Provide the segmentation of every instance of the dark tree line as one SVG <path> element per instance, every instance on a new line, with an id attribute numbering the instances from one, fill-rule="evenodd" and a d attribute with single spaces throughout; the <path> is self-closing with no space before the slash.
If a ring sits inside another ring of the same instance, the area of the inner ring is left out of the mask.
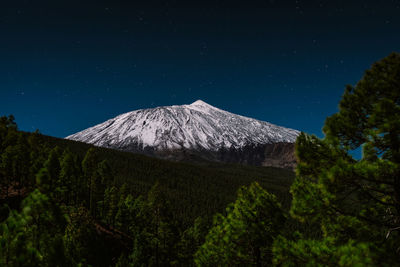
<path id="1" fill-rule="evenodd" d="M 14 117 L 1 117 L 1 159 L 0 164 L 1 186 L 1 201 L 6 204 L 1 208 L 0 241 L 0 265 L 13 266 L 67 266 L 84 265 L 107 266 L 115 264 L 121 266 L 194 266 L 194 254 L 203 242 L 210 226 L 211 217 L 199 217 L 193 221 L 193 225 L 187 225 L 184 213 L 177 213 L 179 207 L 171 204 L 171 194 L 180 193 L 178 189 L 179 182 L 171 180 L 167 186 L 155 181 L 150 189 L 146 183 L 142 186 L 115 178 L 115 171 L 97 148 L 90 148 L 83 154 L 73 153 L 68 146 L 54 146 L 38 132 L 28 134 L 17 130 Z M 13 199 L 22 200 L 19 206 L 7 206 Z M 210 203 L 194 203 L 190 204 L 206 208 Z M 194 188 L 188 187 L 188 194 L 199 194 Z M 215 191 L 215 202 L 224 197 Z M 181 208 L 192 208 L 184 203 Z M 170 175 L 176 174 L 170 168 Z M 202 177 L 208 177 L 206 172 Z"/>

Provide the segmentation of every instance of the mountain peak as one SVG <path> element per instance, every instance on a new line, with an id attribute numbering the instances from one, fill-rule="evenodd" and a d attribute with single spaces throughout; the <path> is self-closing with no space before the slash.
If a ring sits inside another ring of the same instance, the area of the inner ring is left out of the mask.
<path id="1" fill-rule="evenodd" d="M 214 107 L 201 100 L 198 100 L 189 105 L 171 106 L 133 111 L 123 114 L 80 132 L 67 137 L 69 139 L 90 143 L 99 146 L 108 147 L 126 150 L 134 148 L 139 149 L 151 148 L 155 151 L 160 151 L 172 149 L 181 149 L 208 150 L 217 151 L 222 148 L 242 148 L 250 144 L 266 144 L 283 142 L 293 143 L 300 132 L 294 130 L 234 114 Z"/>
<path id="2" fill-rule="evenodd" d="M 207 103 L 199 99 L 199 100 L 196 101 L 189 105 L 192 106 L 212 106 Z"/>
<path id="3" fill-rule="evenodd" d="M 138 110 L 125 113 L 65 138 L 88 143 L 98 146 L 159 156 L 165 158 L 184 157 L 185 152 L 205 159 L 221 161 L 230 161 L 229 157 L 225 152 L 230 151 L 232 158 L 241 162 L 245 158 L 244 154 L 251 155 L 251 159 L 246 159 L 252 162 L 257 159 L 262 160 L 266 159 L 267 152 L 258 148 L 268 146 L 271 151 L 271 145 L 282 143 L 291 143 L 291 148 L 300 132 L 265 122 L 231 113 L 212 106 L 201 100 L 198 100 L 188 105 L 178 105 Z M 275 159 L 271 159 L 270 164 L 274 164 Z M 253 152 L 262 154 L 253 155 Z"/>

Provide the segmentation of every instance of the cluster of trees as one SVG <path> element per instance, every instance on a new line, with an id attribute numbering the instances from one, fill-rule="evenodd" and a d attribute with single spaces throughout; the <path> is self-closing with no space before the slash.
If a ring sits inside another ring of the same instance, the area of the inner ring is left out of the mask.
<path id="1" fill-rule="evenodd" d="M 298 265 L 307 264 L 340 265 L 345 266 L 362 265 L 399 266 L 400 246 L 400 91 L 400 54 L 394 53 L 374 64 L 365 74 L 355 87 L 348 86 L 339 105 L 339 112 L 328 118 L 323 129 L 326 137 L 323 139 L 303 134 L 298 138 L 296 151 L 299 162 L 297 169 L 297 176 L 291 188 L 293 199 L 290 215 L 297 220 L 318 226 L 321 232 L 319 236 L 313 237 L 301 232 L 293 236 L 283 237 L 277 239 L 274 254 L 274 262 L 279 265 Z M 361 159 L 357 160 L 351 156 L 352 152 L 359 148 L 363 151 Z"/>
<path id="2" fill-rule="evenodd" d="M 147 193 L 136 194 L 137 187 L 117 180 L 109 163 L 101 157 L 100 149 L 90 147 L 82 157 L 68 148 L 62 149 L 58 146 L 52 147 L 40 133 L 29 134 L 18 131 L 14 117 L 1 117 L 1 151 L 0 172 L 2 185 L 0 201 L 6 204 L 1 208 L 0 239 L 0 266 L 63 266 L 84 265 L 107 266 L 115 264 L 119 266 L 161 266 L 168 265 L 189 266 L 194 265 L 193 255 L 204 241 L 208 231 L 211 218 L 199 217 L 189 226 L 175 214 L 176 208 L 171 203 L 167 188 L 156 182 Z"/>
<path id="3" fill-rule="evenodd" d="M 281 266 L 399 266 L 400 248 L 400 60 L 400 54 L 394 53 L 375 64 L 365 74 L 355 87 L 348 85 L 339 106 L 339 112 L 328 118 L 323 129 L 326 137 L 322 139 L 302 133 L 298 138 L 296 144 L 296 154 L 298 159 L 297 174 L 291 189 L 293 199 L 289 212 L 285 213 L 270 195 L 252 184 L 248 190 L 240 191 L 236 202 L 228 208 L 226 217 L 218 214 L 205 242 L 195 254 L 195 263 L 200 266 L 259 266 L 271 264 Z M 352 155 L 360 147 L 362 151 L 362 157 L 356 160 Z"/>
<path id="4" fill-rule="evenodd" d="M 36 149 L 31 150 L 30 148 L 35 146 L 36 139 L 35 138 L 35 134 L 32 134 L 30 138 L 26 139 L 18 130 L 13 116 L 7 117 L 0 117 L 0 166 L 1 170 L 0 175 L 0 180 L 1 192 L 7 199 L 10 193 L 21 195 L 21 189 L 25 187 L 29 187 L 34 183 L 34 179 L 37 169 L 37 164 L 40 160 L 40 156 L 38 150 Z"/>
<path id="5" fill-rule="evenodd" d="M 213 189 L 208 176 L 216 166 L 189 166 L 155 160 L 159 169 L 149 170 L 144 159 L 140 164 L 147 171 L 125 169 L 136 174 L 136 179 L 122 179 L 115 167 L 117 163 L 105 160 L 101 149 L 90 148 L 83 154 L 70 152 L 75 148 L 54 146 L 38 133 L 28 134 L 18 131 L 13 116 L 0 118 L 0 199 L 2 206 L 0 210 L 0 266 L 215 266 L 258 266 L 275 265 L 292 266 L 305 265 L 364 266 L 373 265 L 392 266 L 399 265 L 400 235 L 400 55 L 394 53 L 374 64 L 355 87 L 348 86 L 339 106 L 339 112 L 326 120 L 323 139 L 301 133 L 296 144 L 297 167 L 296 176 L 290 190 L 293 197 L 290 205 L 279 183 L 285 183 L 285 179 L 279 180 L 279 173 L 275 173 L 274 182 L 267 179 L 239 188 L 236 199 L 221 213 L 216 213 L 211 224 L 211 216 L 185 216 L 185 206 L 189 212 L 192 206 L 207 208 L 206 215 L 216 210 L 229 199 L 215 192 L 213 203 L 193 203 L 196 199 L 203 200 L 199 195 Z M 195 189 L 202 180 L 190 178 L 194 168 L 201 169 L 200 178 L 204 178 L 206 186 Z M 160 169 L 176 177 L 155 182 L 153 172 L 162 177 Z M 234 181 L 221 174 L 221 180 L 213 177 L 220 188 Z M 354 150 L 362 147 L 362 157 L 356 160 L 352 155 Z M 241 167 L 244 171 L 259 173 L 257 168 Z M 181 179 L 182 173 L 187 174 L 188 180 Z M 183 196 L 190 196 L 189 202 Z M 183 172 L 174 171 L 174 167 Z"/>
<path id="6" fill-rule="evenodd" d="M 145 195 L 157 181 L 170 201 L 173 218 L 183 224 L 185 229 L 193 224 L 194 220 L 198 217 L 206 218 L 211 224 L 214 213 L 222 211 L 229 203 L 235 200 L 237 189 L 244 185 L 248 185 L 254 181 L 258 181 L 261 186 L 277 196 L 285 208 L 289 207 L 291 199 L 289 189 L 295 175 L 291 170 L 265 167 L 247 166 L 232 164 L 224 164 L 204 162 L 199 164 L 193 164 L 167 161 L 148 157 L 143 155 L 96 147 L 95 154 L 99 161 L 107 160 L 114 178 L 116 189 L 120 188 L 125 184 L 130 193 L 134 196 Z M 52 147 L 58 146 L 63 150 L 68 149 L 76 156 L 83 159 L 88 151 L 92 146 L 87 144 L 63 139 L 59 139 L 41 135 L 42 141 Z"/>

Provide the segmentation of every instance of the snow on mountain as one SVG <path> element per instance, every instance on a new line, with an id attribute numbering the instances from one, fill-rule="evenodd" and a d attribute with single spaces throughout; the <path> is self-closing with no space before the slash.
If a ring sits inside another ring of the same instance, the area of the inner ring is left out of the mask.
<path id="1" fill-rule="evenodd" d="M 258 145 L 278 143 L 294 143 L 300 131 L 282 127 L 266 122 L 234 114 L 214 107 L 200 100 L 188 105 L 177 105 L 138 110 L 126 113 L 65 138 L 67 139 L 89 143 L 98 146 L 121 149 L 133 146 L 142 149 L 148 147 L 156 151 L 161 151 L 178 149 L 207 150 L 216 151 L 222 148 L 232 148 L 239 149 L 247 145 Z"/>

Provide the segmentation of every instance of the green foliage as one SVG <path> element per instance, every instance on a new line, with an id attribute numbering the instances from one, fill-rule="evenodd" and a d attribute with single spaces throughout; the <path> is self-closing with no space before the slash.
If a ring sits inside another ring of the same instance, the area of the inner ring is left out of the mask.
<path id="1" fill-rule="evenodd" d="M 244 165 L 211 163 L 193 164 L 178 162 L 173 162 L 152 158 L 142 155 L 92 146 L 87 144 L 63 139 L 59 139 L 41 135 L 43 142 L 51 147 L 58 146 L 64 149 L 69 148 L 73 154 L 81 158 L 80 163 L 90 148 L 96 149 L 97 164 L 106 159 L 113 175 L 108 184 L 104 184 L 105 188 L 113 186 L 120 188 L 125 182 L 129 189 L 129 193 L 135 196 L 146 194 L 157 181 L 164 189 L 165 193 L 171 204 L 174 219 L 182 223 L 183 229 L 189 228 L 197 217 L 205 217 L 209 223 L 216 212 L 220 212 L 230 203 L 234 201 L 238 188 L 257 180 L 263 188 L 276 195 L 284 208 L 289 208 L 291 199 L 289 189 L 295 174 L 289 170 L 270 167 L 242 166 Z M 85 192 L 86 199 L 80 200 L 89 206 L 88 192 Z M 87 182 L 86 176 L 83 181 Z"/>
<path id="2" fill-rule="evenodd" d="M 69 213 L 70 220 L 65 230 L 64 241 L 68 259 L 75 265 L 81 264 L 85 265 L 89 263 L 94 264 L 97 266 L 106 266 L 104 261 L 105 257 L 103 256 L 106 249 L 105 245 L 101 238 L 98 234 L 95 227 L 95 222 L 83 207 L 71 209 Z"/>
<path id="3" fill-rule="evenodd" d="M 18 185 L 17 187 L 19 191 L 22 187 L 26 186 L 32 182 L 29 177 L 30 173 L 30 160 L 29 145 L 26 138 L 20 134 L 18 137 L 17 142 L 15 149 L 16 154 L 15 155 L 15 159 L 14 157 L 13 162 L 17 163 L 15 167 L 17 168 L 14 171 L 14 176 Z"/>
<path id="4" fill-rule="evenodd" d="M 15 182 L 16 178 L 16 174 L 18 171 L 18 162 L 15 161 L 17 152 L 15 146 L 9 146 L 2 152 L 1 156 L 0 167 L 0 171 L 2 190 L 4 192 L 5 198 L 8 198 L 9 194 L 10 187 L 11 187 L 13 182 Z"/>
<path id="5" fill-rule="evenodd" d="M 209 226 L 205 218 L 199 217 L 194 221 L 194 225 L 190 227 L 184 231 L 181 235 L 177 250 L 178 250 L 178 258 L 175 263 L 179 263 L 182 266 L 194 266 L 194 255 L 201 245 L 205 242 L 205 238 L 209 230 Z"/>
<path id="6" fill-rule="evenodd" d="M 129 228 L 132 221 L 133 212 L 132 211 L 132 207 L 134 204 L 134 199 L 132 195 L 130 195 L 126 196 L 122 195 L 118 204 L 118 210 L 115 217 L 116 223 L 117 228 L 127 233 L 129 232 Z"/>
<path id="7" fill-rule="evenodd" d="M 271 264 L 289 266 L 399 266 L 400 213 L 400 55 L 394 53 L 372 66 L 355 86 L 348 86 L 339 105 L 340 111 L 327 119 L 324 128 L 325 138 L 321 139 L 302 133 L 296 142 L 297 174 L 290 190 L 294 200 L 287 194 L 293 178 L 292 172 L 273 168 L 207 163 L 197 165 L 165 161 L 119 151 L 95 147 L 77 142 L 43 136 L 38 132 L 30 134 L 19 131 L 13 117 L 0 117 L 0 203 L 9 204 L 0 207 L 0 266 L 172 266 L 246 266 Z M 362 147 L 362 159 L 353 159 L 352 150 Z M 210 229 L 211 217 L 228 205 L 225 215 L 217 214 Z M 288 221 L 284 211 L 290 208 L 290 217 Z M 240 187 L 236 201 L 233 193 Z"/>
<path id="8" fill-rule="evenodd" d="M 4 150 L 0 150 L 0 185 L 4 188 L 6 195 L 7 199 L 10 188 L 17 190 L 19 195 L 22 187 L 26 186 L 33 182 L 30 180 L 29 171 L 30 161 L 29 146 L 26 139 L 22 135 L 15 132 L 14 123 L 9 121 L 11 119 L 8 119 L 8 123 L 9 123 L 7 127 L 3 125 L 3 134 L 8 133 L 4 136 L 3 143 L 1 146 Z"/>
<path id="9" fill-rule="evenodd" d="M 214 217 L 214 224 L 207 236 L 205 242 L 196 253 L 195 257 L 195 261 L 198 266 L 259 266 L 267 264 L 271 262 L 271 247 L 274 239 L 278 234 L 285 220 L 285 217 L 281 208 L 274 195 L 270 194 L 259 186 L 258 183 L 252 183 L 249 188 L 243 187 L 239 190 L 237 199 L 233 204 L 229 205 L 226 211 L 226 216 L 219 214 Z"/>
<path id="10" fill-rule="evenodd" d="M 42 168 L 36 176 L 36 181 L 38 188 L 41 192 L 46 193 L 50 192 L 50 179 L 51 181 L 50 175 L 47 169 L 43 168 Z"/>
<path id="11" fill-rule="evenodd" d="M 44 168 L 47 172 L 49 176 L 48 186 L 50 191 L 53 192 L 56 187 L 57 183 L 59 179 L 60 169 L 60 163 L 59 159 L 61 154 L 60 148 L 57 146 L 51 150 L 47 160 L 46 160 L 44 164 Z"/>
<path id="12" fill-rule="evenodd" d="M 65 257 L 64 248 L 62 240 L 62 234 L 65 228 L 66 223 L 66 219 L 62 214 L 59 208 L 45 195 L 36 190 L 29 195 L 23 202 L 21 212 L 12 211 L 6 221 L 0 224 L 0 265 L 11 266 L 64 266 L 68 260 Z"/>
<path id="13" fill-rule="evenodd" d="M 193 255 L 205 239 L 213 214 L 234 199 L 234 191 L 243 184 L 248 184 L 257 178 L 261 184 L 275 193 L 288 205 L 290 199 L 288 191 L 292 178 L 291 171 L 272 168 L 252 167 L 236 165 L 209 164 L 197 165 L 165 161 L 113 150 L 92 147 L 86 144 L 43 136 L 39 132 L 31 133 L 19 132 L 13 120 L 1 116 L 0 121 L 1 149 L 0 160 L 0 204 L 7 203 L 10 208 L 0 206 L 0 223 L 4 233 L 1 236 L 6 260 L 10 266 L 22 265 L 22 260 L 28 266 L 75 266 L 109 266 L 115 264 L 142 266 L 194 266 Z M 47 222 L 42 224 L 40 220 L 27 223 L 27 216 L 18 210 L 22 199 L 33 191 L 45 197 L 47 205 L 37 208 L 43 215 L 49 214 L 52 223 Z M 15 254 L 20 255 L 21 259 L 17 261 Z M 195 217 L 202 217 L 193 224 Z M 33 235 L 27 228 L 32 229 Z"/>
<path id="14" fill-rule="evenodd" d="M 118 211 L 118 200 L 119 202 L 118 189 L 114 186 L 106 189 L 105 194 L 105 201 L 104 199 L 105 205 L 105 219 L 108 224 L 114 227 L 115 225 L 115 218 Z"/>
<path id="15" fill-rule="evenodd" d="M 140 197 L 133 203 L 132 210 L 133 218 L 131 224 L 130 231 L 134 239 L 133 250 L 130 256 L 130 259 L 134 266 L 170 266 L 177 257 L 176 247 L 178 242 L 178 233 L 175 222 L 173 221 L 170 207 L 167 199 L 166 199 L 162 189 L 157 182 L 149 192 L 146 200 Z"/>
<path id="16" fill-rule="evenodd" d="M 13 115 L 11 115 L 7 117 L 5 116 L 1 116 L 0 119 L 0 151 L 2 151 L 9 145 L 13 143 L 15 143 L 15 135 L 17 131 L 17 126 L 15 122 L 15 119 Z"/>
<path id="17" fill-rule="evenodd" d="M 328 118 L 323 129 L 325 134 L 324 139 L 302 134 L 297 138 L 296 151 L 299 162 L 297 169 L 297 176 L 291 188 L 293 198 L 291 213 L 293 217 L 303 222 L 312 222 L 320 225 L 323 235 L 320 239 L 299 238 L 289 241 L 282 238 L 277 242 L 274 250 L 276 254 L 275 264 L 340 265 L 346 266 L 361 265 L 394 265 L 399 256 L 400 220 L 400 61 L 400 55 L 395 53 L 374 64 L 354 88 L 348 85 L 339 106 L 339 112 Z M 350 151 L 362 147 L 363 154 L 360 160 L 353 159 Z"/>
<path id="18" fill-rule="evenodd" d="M 325 238 L 321 240 L 307 239 L 301 238 L 296 241 L 287 240 L 281 236 L 276 239 L 274 244 L 273 251 L 274 256 L 273 263 L 278 266 L 374 266 L 373 263 L 372 258 L 374 254 L 369 244 L 365 243 L 356 242 L 350 239 L 349 241 L 339 246 L 337 246 L 334 239 L 330 237 Z"/>
<path id="19" fill-rule="evenodd" d="M 79 183 L 78 172 L 77 172 L 73 155 L 69 150 L 65 150 L 63 154 L 60 163 L 60 172 L 58 181 L 57 186 L 59 192 L 59 196 L 60 201 L 68 203 L 73 200 L 73 190 L 77 188 L 73 186 Z"/>
<path id="20" fill-rule="evenodd" d="M 84 176 L 87 182 L 88 194 L 89 209 L 93 217 L 96 218 L 99 212 L 104 212 L 104 202 L 103 198 L 105 190 L 106 185 L 111 184 L 113 177 L 109 166 L 107 160 L 100 161 L 97 151 L 93 148 L 90 148 L 87 152 L 82 162 L 82 168 Z"/>

